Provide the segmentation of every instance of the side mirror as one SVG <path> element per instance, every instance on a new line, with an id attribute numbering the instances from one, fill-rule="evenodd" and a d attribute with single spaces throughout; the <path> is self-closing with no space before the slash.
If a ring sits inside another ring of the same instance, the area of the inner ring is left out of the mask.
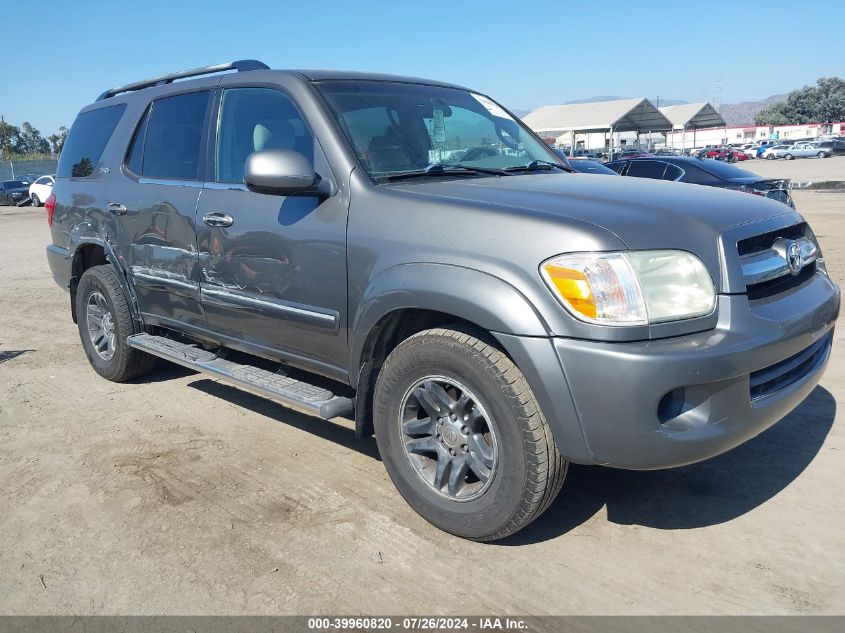
<path id="1" fill-rule="evenodd" d="M 333 194 L 331 182 L 322 180 L 316 172 L 311 162 L 302 154 L 292 150 L 273 149 L 254 152 L 247 157 L 244 179 L 248 189 L 255 192 L 276 195 L 323 196 L 327 197 Z"/>

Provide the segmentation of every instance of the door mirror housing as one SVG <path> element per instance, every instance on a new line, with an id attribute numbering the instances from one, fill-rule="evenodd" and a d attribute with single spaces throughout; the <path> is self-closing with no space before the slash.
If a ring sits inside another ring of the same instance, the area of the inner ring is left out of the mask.
<path id="1" fill-rule="evenodd" d="M 315 171 L 313 165 L 303 154 L 292 150 L 274 149 L 254 152 L 247 157 L 244 178 L 247 188 L 251 191 L 273 195 L 296 196 L 314 196 L 329 197 L 334 193 L 331 181 L 323 180 Z"/>

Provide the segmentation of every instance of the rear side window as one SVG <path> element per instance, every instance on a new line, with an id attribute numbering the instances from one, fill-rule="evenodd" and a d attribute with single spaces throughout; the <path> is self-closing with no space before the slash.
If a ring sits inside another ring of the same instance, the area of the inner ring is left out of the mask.
<path id="1" fill-rule="evenodd" d="M 665 174 L 664 172 L 663 179 L 673 181 L 677 180 L 684 175 L 684 171 L 677 166 L 667 162 Z"/>
<path id="2" fill-rule="evenodd" d="M 199 180 L 199 174 L 203 131 L 210 92 L 204 91 L 159 99 L 151 105 L 137 131 L 128 155 L 127 168 L 135 174 L 143 177 L 182 180 Z"/>
<path id="3" fill-rule="evenodd" d="M 661 161 L 645 160 L 636 160 L 631 162 L 626 175 L 629 176 L 643 178 L 662 179 L 667 164 Z"/>
<path id="4" fill-rule="evenodd" d="M 614 171 L 619 174 L 622 174 L 623 170 L 627 163 L 627 161 L 614 161 L 610 163 L 607 163 L 606 166 Z"/>
<path id="5" fill-rule="evenodd" d="M 77 118 L 73 124 L 61 153 L 57 169 L 57 178 L 86 177 L 91 175 L 100 159 L 107 143 L 115 129 L 126 108 L 124 103 L 82 113 Z"/>

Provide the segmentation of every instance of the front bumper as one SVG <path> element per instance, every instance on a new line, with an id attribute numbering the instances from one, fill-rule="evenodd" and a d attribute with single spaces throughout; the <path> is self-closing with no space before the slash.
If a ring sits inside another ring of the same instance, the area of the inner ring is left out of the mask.
<path id="1" fill-rule="evenodd" d="M 560 451 L 571 461 L 640 470 L 679 466 L 706 459 L 730 449 L 762 432 L 800 404 L 816 386 L 828 361 L 834 323 L 839 313 L 840 291 L 827 276 L 821 273 L 785 299 L 751 305 L 745 295 L 720 295 L 719 300 L 719 322 L 714 330 L 666 339 L 625 343 L 608 343 L 558 338 L 550 340 L 563 375 L 555 375 L 550 359 L 538 359 L 539 366 L 512 336 L 500 339 L 522 369 L 521 360 L 530 366 L 523 370 L 555 434 Z M 529 343 L 535 354 L 541 350 L 537 343 Z"/>

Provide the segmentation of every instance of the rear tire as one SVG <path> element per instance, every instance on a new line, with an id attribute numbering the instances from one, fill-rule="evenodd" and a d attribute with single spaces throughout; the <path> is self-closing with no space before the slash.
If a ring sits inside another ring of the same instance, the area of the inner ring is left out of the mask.
<path id="1" fill-rule="evenodd" d="M 773 154 L 769 154 L 769 155 L 765 157 L 770 160 L 774 160 L 778 157 L 777 156 Z"/>
<path id="2" fill-rule="evenodd" d="M 784 157 L 785 160 L 793 160 L 794 158 L 794 156 L 790 154 L 786 154 Z"/>
<path id="3" fill-rule="evenodd" d="M 568 466 L 557 449 L 549 427 L 522 373 L 504 353 L 475 334 L 449 329 L 432 329 L 415 334 L 401 343 L 390 353 L 377 378 L 374 403 L 374 424 L 377 443 L 388 474 L 404 499 L 425 519 L 442 530 L 471 540 L 490 541 L 504 538 L 520 530 L 544 512 L 560 491 Z"/>
<path id="4" fill-rule="evenodd" d="M 36 194 L 32 194 L 31 197 L 31 205 L 35 207 L 39 207 L 42 206 L 42 202 L 41 202 Z"/>
<path id="5" fill-rule="evenodd" d="M 156 363 L 155 357 L 130 347 L 126 340 L 128 336 L 140 333 L 141 329 L 132 317 L 129 301 L 125 294 L 116 271 L 111 264 L 93 266 L 85 271 L 80 280 L 76 293 L 76 312 L 80 337 L 87 357 L 95 371 L 103 377 L 114 382 L 123 382 L 150 372 Z"/>
<path id="6" fill-rule="evenodd" d="M 823 159 L 828 157 L 828 155 L 826 152 L 820 151 L 822 152 L 818 152 L 817 156 L 819 159 Z"/>

